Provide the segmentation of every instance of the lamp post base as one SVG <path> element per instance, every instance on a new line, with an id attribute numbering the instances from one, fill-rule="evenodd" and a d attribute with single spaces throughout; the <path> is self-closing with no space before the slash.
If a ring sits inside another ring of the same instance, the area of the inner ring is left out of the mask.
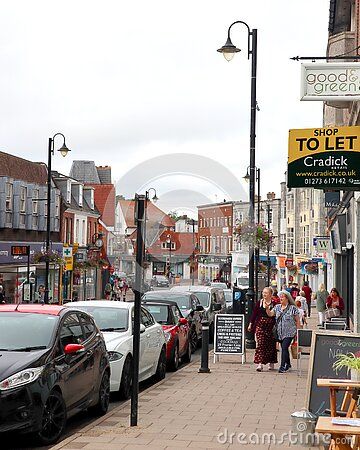
<path id="1" fill-rule="evenodd" d="M 256 343 L 254 339 L 252 338 L 247 338 L 245 341 L 246 349 L 256 349 Z"/>

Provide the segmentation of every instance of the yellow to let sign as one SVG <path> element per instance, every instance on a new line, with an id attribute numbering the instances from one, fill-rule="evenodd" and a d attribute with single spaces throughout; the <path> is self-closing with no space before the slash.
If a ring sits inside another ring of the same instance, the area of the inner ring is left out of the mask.
<path id="1" fill-rule="evenodd" d="M 356 126 L 351 127 L 324 128 L 306 129 L 294 129 L 289 131 L 289 145 L 288 162 L 290 163 L 300 158 L 303 158 L 307 156 L 313 156 L 322 152 L 339 152 L 353 151 L 360 152 L 360 127 Z"/>
<path id="2" fill-rule="evenodd" d="M 65 270 L 68 271 L 72 271 L 73 269 L 73 258 L 72 256 L 70 257 L 64 257 L 65 261 Z"/>
<path id="3" fill-rule="evenodd" d="M 294 129 L 289 131 L 288 164 L 288 187 L 310 187 L 322 189 L 342 189 L 359 190 L 360 182 L 360 126 L 352 126 L 350 127 L 316 128 L 312 129 Z"/>

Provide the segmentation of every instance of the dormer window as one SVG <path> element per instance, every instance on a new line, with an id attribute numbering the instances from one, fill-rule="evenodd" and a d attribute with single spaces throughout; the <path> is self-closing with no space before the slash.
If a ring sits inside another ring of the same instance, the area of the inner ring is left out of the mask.
<path id="1" fill-rule="evenodd" d="M 83 207 L 83 185 L 79 184 L 78 187 L 78 202 L 79 206 Z"/>

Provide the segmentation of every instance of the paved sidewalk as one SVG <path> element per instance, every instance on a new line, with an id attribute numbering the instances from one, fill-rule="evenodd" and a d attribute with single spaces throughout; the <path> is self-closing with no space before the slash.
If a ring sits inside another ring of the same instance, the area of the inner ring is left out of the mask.
<path id="1" fill-rule="evenodd" d="M 281 374 L 267 370 L 261 373 L 256 372 L 253 361 L 253 352 L 248 352 L 246 364 L 242 365 L 237 357 L 221 357 L 219 363 L 214 364 L 210 361 L 211 374 L 198 374 L 199 363 L 190 364 L 160 383 L 139 394 L 139 427 L 129 428 L 130 401 L 123 404 L 89 426 L 52 448 L 52 450 L 96 449 L 100 450 L 137 449 L 143 448 L 152 449 L 198 448 L 203 449 L 217 448 L 276 449 L 290 447 L 288 442 L 269 445 L 262 436 L 265 433 L 273 433 L 279 438 L 284 433 L 291 431 L 291 423 L 290 414 L 304 406 L 306 383 L 306 369 L 300 378 L 294 370 L 286 374 Z M 230 433 L 235 433 L 232 445 Z M 255 444 L 256 435 L 259 436 L 259 444 Z"/>

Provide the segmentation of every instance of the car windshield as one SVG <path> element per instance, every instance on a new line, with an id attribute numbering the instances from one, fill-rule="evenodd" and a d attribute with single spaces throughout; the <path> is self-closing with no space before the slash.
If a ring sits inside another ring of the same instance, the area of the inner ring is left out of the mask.
<path id="1" fill-rule="evenodd" d="M 249 279 L 248 278 L 244 278 L 240 277 L 238 278 L 237 279 L 237 284 L 240 285 L 248 286 L 249 282 Z"/>
<path id="2" fill-rule="evenodd" d="M 208 307 L 210 299 L 210 295 L 209 292 L 195 292 L 195 291 L 193 292 L 199 300 L 202 306 L 204 307 Z"/>
<path id="3" fill-rule="evenodd" d="M 156 280 L 159 281 L 166 281 L 167 283 L 168 279 L 164 276 L 156 276 Z"/>
<path id="4" fill-rule="evenodd" d="M 221 289 L 226 289 L 229 287 L 225 284 L 227 283 L 217 282 L 213 282 L 212 284 L 211 282 L 211 287 L 213 287 Z"/>
<path id="5" fill-rule="evenodd" d="M 90 314 L 94 319 L 97 325 L 101 331 L 126 331 L 128 328 L 128 315 L 129 313 L 127 308 L 119 308 L 85 305 L 87 306 L 80 306 L 75 308 L 80 309 Z"/>
<path id="6" fill-rule="evenodd" d="M 224 291 L 225 297 L 226 302 L 232 302 L 233 298 L 232 295 L 232 291 Z"/>
<path id="7" fill-rule="evenodd" d="M 157 322 L 161 324 L 167 324 L 171 325 L 172 323 L 171 319 L 169 316 L 169 307 L 166 305 L 154 305 L 144 304 L 143 306 L 151 313 L 156 321 Z"/>
<path id="8" fill-rule="evenodd" d="M 3 351 L 29 351 L 49 348 L 51 343 L 53 333 L 60 317 L 53 315 L 31 313 L 9 312 L 2 312 L 0 315 L 0 349 Z"/>
<path id="9" fill-rule="evenodd" d="M 189 296 L 185 295 L 179 295 L 175 296 L 171 296 L 171 301 L 173 301 L 177 303 L 178 307 L 182 310 L 187 310 L 191 309 L 190 304 Z"/>

